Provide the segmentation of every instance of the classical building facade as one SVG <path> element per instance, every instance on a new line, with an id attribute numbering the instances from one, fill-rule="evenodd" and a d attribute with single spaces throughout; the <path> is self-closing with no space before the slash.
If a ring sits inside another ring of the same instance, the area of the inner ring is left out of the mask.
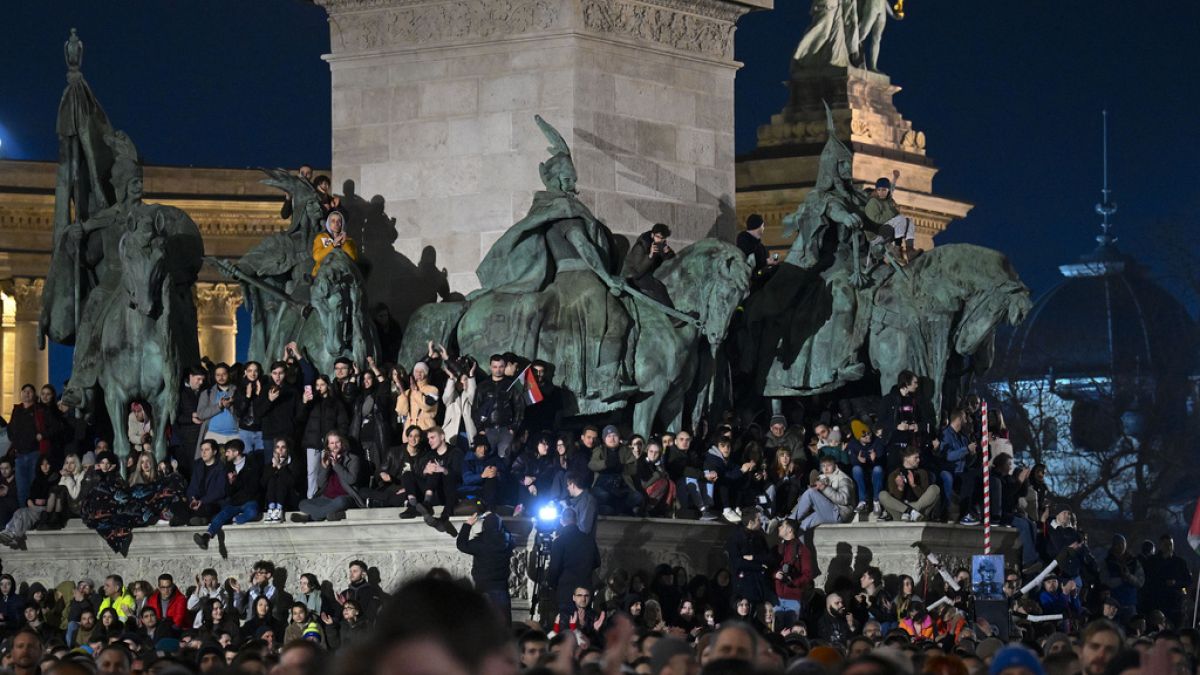
<path id="1" fill-rule="evenodd" d="M 51 162 L 0 160 L 0 410 L 7 411 L 14 405 L 20 385 L 28 382 L 39 386 L 49 381 L 48 352 L 38 348 L 37 327 L 52 244 L 56 164 Z M 265 236 L 284 227 L 287 222 L 279 217 L 283 194 L 258 182 L 262 174 L 256 170 L 152 166 L 145 167 L 146 200 L 182 208 L 197 223 L 204 237 L 206 255 L 237 258 Z M 215 361 L 234 361 L 237 330 L 236 312 L 243 299 L 239 285 L 227 283 L 216 271 L 205 265 L 196 289 L 200 350 Z"/>

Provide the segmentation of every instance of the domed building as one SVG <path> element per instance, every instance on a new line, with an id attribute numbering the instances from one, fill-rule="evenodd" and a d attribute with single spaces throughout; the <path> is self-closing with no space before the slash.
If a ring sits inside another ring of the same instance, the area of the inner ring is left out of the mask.
<path id="1" fill-rule="evenodd" d="M 1096 207 L 1103 219 L 1097 249 L 1059 268 L 1064 278 L 1039 298 L 1024 322 L 998 343 L 999 359 L 991 377 L 991 390 L 1000 401 L 1017 455 L 1046 464 L 1052 491 L 1091 510 L 1133 513 L 1167 501 L 1178 488 L 1177 480 L 1194 464 L 1190 439 L 1197 346 L 1196 323 L 1179 299 L 1150 279 L 1144 267 L 1117 247 L 1110 219 L 1117 211 L 1106 185 L 1102 202 Z"/>

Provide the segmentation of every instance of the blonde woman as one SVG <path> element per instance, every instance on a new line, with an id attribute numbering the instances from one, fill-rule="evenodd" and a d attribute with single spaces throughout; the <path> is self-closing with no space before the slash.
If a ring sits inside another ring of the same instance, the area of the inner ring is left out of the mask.
<path id="1" fill-rule="evenodd" d="M 149 484 L 157 481 L 159 477 L 158 472 L 158 468 L 152 453 L 148 451 L 143 451 L 137 455 L 136 463 L 128 478 L 128 484 L 132 485 Z"/>
<path id="2" fill-rule="evenodd" d="M 58 482 L 52 489 L 47 502 L 47 526 L 51 529 L 61 529 L 69 517 L 77 515 L 84 475 L 84 468 L 77 454 L 70 454 L 65 457 Z"/>

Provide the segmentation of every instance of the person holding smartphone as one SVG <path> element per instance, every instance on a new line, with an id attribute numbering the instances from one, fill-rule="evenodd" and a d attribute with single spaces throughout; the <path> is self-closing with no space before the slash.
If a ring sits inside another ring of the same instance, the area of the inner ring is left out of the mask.
<path id="1" fill-rule="evenodd" d="M 674 307 L 664 284 L 653 275 L 666 261 L 675 257 L 675 252 L 668 242 L 671 232 L 670 228 L 662 223 L 657 223 L 648 231 L 640 235 L 626 256 L 622 276 L 633 286 L 655 300 L 667 306 Z"/>

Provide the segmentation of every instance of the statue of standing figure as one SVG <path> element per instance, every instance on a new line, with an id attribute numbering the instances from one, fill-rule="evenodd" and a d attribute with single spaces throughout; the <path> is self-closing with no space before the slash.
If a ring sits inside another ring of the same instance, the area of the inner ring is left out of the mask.
<path id="1" fill-rule="evenodd" d="M 878 72 L 878 59 L 882 37 L 888 17 L 898 20 L 904 18 L 895 12 L 888 0 L 813 0 L 811 10 L 812 20 L 794 55 L 794 67 L 818 67 L 825 66 L 848 67 L 863 67 Z M 867 54 L 867 40 L 872 41 Z"/>
<path id="2" fill-rule="evenodd" d="M 90 408 L 97 387 L 101 390 L 113 425 L 122 425 L 132 401 L 147 401 L 154 412 L 153 444 L 157 458 L 166 457 L 166 426 L 175 414 L 179 392 L 178 379 L 183 368 L 199 364 L 196 312 L 192 290 L 203 259 L 203 243 L 196 224 L 180 209 L 144 202 L 142 164 L 133 142 L 122 132 L 114 130 L 80 72 L 83 45 L 74 31 L 63 49 L 68 67 L 68 84 L 60 104 L 57 125 L 60 153 L 56 187 L 53 245 L 38 336 L 74 346 L 72 374 L 61 399 L 64 404 L 81 409 Z M 116 434 L 114 448 L 123 459 L 131 449 L 125 434 Z"/>

